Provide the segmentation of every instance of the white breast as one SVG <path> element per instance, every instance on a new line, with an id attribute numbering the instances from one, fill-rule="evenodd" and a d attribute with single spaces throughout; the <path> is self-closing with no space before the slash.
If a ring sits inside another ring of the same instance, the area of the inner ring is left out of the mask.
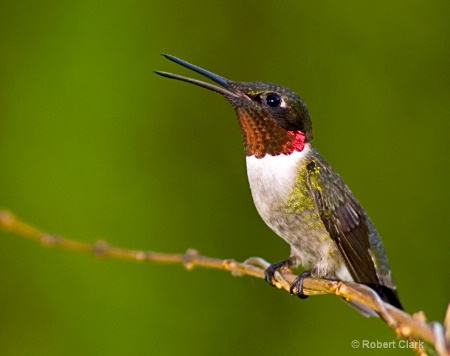
<path id="1" fill-rule="evenodd" d="M 296 179 L 301 162 L 309 153 L 311 149 L 309 142 L 300 153 L 296 151 L 289 155 L 282 155 L 275 156 L 267 155 L 262 158 L 258 158 L 251 156 L 246 156 L 247 172 L 254 203 L 259 213 L 266 223 L 270 226 L 269 219 L 270 211 L 277 202 L 286 202 L 288 198 Z"/>

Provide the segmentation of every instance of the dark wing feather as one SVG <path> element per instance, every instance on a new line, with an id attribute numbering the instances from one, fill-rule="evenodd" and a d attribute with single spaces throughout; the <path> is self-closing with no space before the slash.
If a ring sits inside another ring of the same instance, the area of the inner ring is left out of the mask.
<path id="1" fill-rule="evenodd" d="M 355 282 L 365 284 L 379 290 L 380 284 L 370 252 L 369 230 L 364 211 L 352 194 L 339 177 L 329 166 L 324 163 L 320 156 L 316 156 L 312 163 L 308 164 L 308 177 L 307 181 L 310 189 L 314 197 L 322 220 L 331 237 L 335 242 Z"/>
<path id="2" fill-rule="evenodd" d="M 371 253 L 371 238 L 378 240 L 378 244 L 382 244 L 378 236 L 373 236 L 377 232 L 369 227 L 369 219 L 359 203 L 338 175 L 323 159 L 315 150 L 312 161 L 307 164 L 307 183 L 317 205 L 320 215 L 325 227 L 337 246 L 349 271 L 355 282 L 367 285 L 373 289 L 387 302 L 398 308 L 402 309 L 395 287 L 389 275 L 389 286 L 378 277 L 376 269 Z"/>

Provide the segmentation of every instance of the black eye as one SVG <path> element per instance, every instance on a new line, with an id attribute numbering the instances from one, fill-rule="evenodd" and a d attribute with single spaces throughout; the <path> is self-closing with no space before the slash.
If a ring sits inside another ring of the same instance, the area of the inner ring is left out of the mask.
<path id="1" fill-rule="evenodd" d="M 266 101 L 269 106 L 274 108 L 279 106 L 281 102 L 281 98 L 276 94 L 272 93 L 267 96 Z"/>

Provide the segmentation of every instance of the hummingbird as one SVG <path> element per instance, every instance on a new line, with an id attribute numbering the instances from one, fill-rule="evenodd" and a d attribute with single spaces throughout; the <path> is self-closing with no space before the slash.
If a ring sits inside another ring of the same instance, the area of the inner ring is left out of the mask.
<path id="1" fill-rule="evenodd" d="M 309 112 L 303 100 L 293 91 L 280 85 L 263 82 L 239 82 L 230 80 L 168 54 L 161 54 L 166 58 L 213 81 L 218 85 L 166 72 L 156 71 L 161 76 L 186 82 L 214 91 L 224 97 L 234 108 L 241 132 L 246 158 L 247 174 L 255 207 L 263 220 L 273 231 L 291 246 L 290 257 L 270 265 L 265 271 L 265 280 L 272 285 L 275 272 L 280 269 L 301 266 L 305 269 L 290 286 L 290 292 L 303 299 L 307 297 L 303 291 L 303 281 L 306 277 L 331 279 L 363 284 L 373 289 L 385 302 L 402 309 L 391 273 L 383 244 L 373 224 L 363 208 L 340 177 L 312 145 L 313 133 Z M 365 316 L 376 315 L 373 311 L 356 302 L 348 302 Z"/>

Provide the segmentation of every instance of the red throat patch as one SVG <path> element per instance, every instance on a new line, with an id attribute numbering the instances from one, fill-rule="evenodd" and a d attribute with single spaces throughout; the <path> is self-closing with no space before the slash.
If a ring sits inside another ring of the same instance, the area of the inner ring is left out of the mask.
<path id="1" fill-rule="evenodd" d="M 304 149 L 306 137 L 304 133 L 300 131 L 286 131 L 286 135 L 289 137 L 292 137 L 292 139 L 288 141 L 283 145 L 283 149 L 285 154 L 290 154 L 295 151 L 301 152 Z"/>
<path id="2" fill-rule="evenodd" d="M 300 131 L 289 131 L 283 128 L 272 120 L 268 120 L 242 111 L 238 113 L 238 119 L 240 126 L 244 145 L 247 157 L 253 155 L 257 158 L 261 158 L 268 154 L 275 156 L 282 154 L 288 155 L 296 151 L 302 151 L 305 145 L 306 137 L 304 133 Z"/>

